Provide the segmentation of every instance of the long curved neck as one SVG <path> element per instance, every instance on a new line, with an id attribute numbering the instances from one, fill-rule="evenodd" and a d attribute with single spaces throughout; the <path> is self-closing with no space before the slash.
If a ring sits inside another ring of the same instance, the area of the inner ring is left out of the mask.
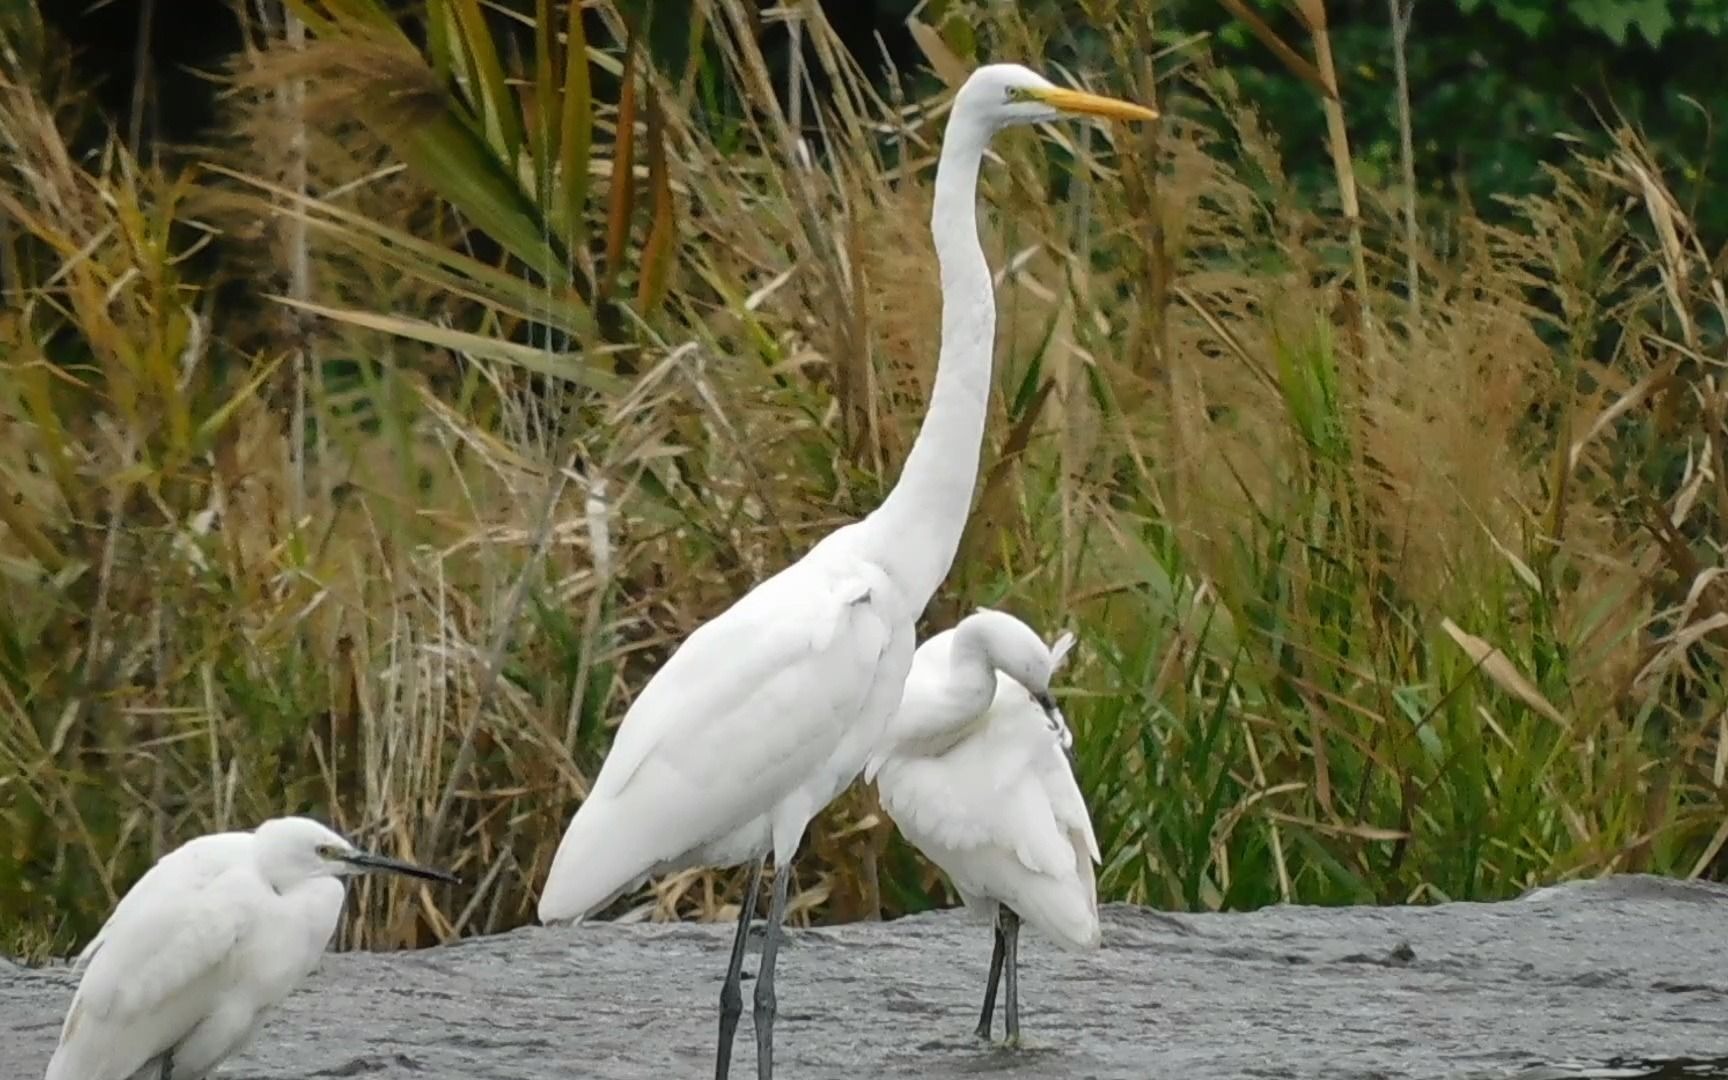
<path id="1" fill-rule="evenodd" d="M 880 562 L 902 588 L 916 613 L 921 612 L 948 572 L 957 552 L 976 486 L 991 383 L 995 312 L 991 275 L 978 237 L 976 207 L 977 178 L 989 132 L 957 108 L 947 126 L 936 176 L 932 228 L 943 293 L 941 342 L 936 374 L 927 413 L 897 482 L 881 506 L 867 518 Z"/>
<path id="2" fill-rule="evenodd" d="M 990 645 L 989 631 L 978 617 L 961 620 L 956 629 L 948 658 L 950 684 L 964 689 L 977 713 L 981 713 L 988 708 L 995 695 L 997 683 L 997 671 Z"/>
<path id="3" fill-rule="evenodd" d="M 982 637 L 968 633 L 968 624 L 963 621 L 954 632 L 946 652 L 931 666 L 921 648 L 900 706 L 889 727 L 885 742 L 899 754 L 932 757 L 946 752 L 973 730 L 995 700 L 997 675 Z"/>

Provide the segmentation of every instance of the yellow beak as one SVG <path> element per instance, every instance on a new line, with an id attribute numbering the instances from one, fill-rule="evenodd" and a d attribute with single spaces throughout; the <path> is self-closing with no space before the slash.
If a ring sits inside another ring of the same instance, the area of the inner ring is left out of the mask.
<path id="1" fill-rule="evenodd" d="M 1125 101 L 1064 88 L 1031 91 L 1031 95 L 1046 104 L 1069 113 L 1096 116 L 1120 120 L 1152 120 L 1158 118 L 1159 113 L 1155 110 Z"/>

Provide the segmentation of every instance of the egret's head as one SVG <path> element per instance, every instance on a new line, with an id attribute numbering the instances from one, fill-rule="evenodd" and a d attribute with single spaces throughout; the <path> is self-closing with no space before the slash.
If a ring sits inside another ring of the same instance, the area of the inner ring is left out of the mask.
<path id="1" fill-rule="evenodd" d="M 1064 633 L 1054 646 L 1049 646 L 1023 621 L 1006 613 L 989 609 L 980 609 L 962 621 L 956 632 L 978 642 L 986 658 L 992 667 L 1024 688 L 1051 720 L 1052 729 L 1064 733 L 1067 729 L 1050 691 L 1052 679 L 1073 643 L 1073 635 Z"/>
<path id="2" fill-rule="evenodd" d="M 1158 117 L 1155 111 L 1138 105 L 1098 95 L 1058 87 L 1032 70 L 1017 64 L 1004 63 L 983 66 L 975 70 L 960 90 L 954 106 L 956 115 L 972 115 L 991 130 L 1017 125 L 1043 122 L 1066 117 L 1091 116 L 1123 120 L 1149 120 Z"/>
<path id="3" fill-rule="evenodd" d="M 255 830 L 254 839 L 260 864 L 273 884 L 278 886 L 319 877 L 341 877 L 370 872 L 392 873 L 431 880 L 455 883 L 458 879 L 443 871 L 422 867 L 360 850 L 340 835 L 318 822 L 302 817 L 285 817 L 267 821 Z"/>

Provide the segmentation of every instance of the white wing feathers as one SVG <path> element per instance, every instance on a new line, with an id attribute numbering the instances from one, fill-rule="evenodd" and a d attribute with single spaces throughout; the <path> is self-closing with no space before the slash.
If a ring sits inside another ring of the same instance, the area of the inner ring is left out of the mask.
<path id="1" fill-rule="evenodd" d="M 113 928 L 127 923 L 139 910 L 172 904 L 171 895 L 201 886 L 214 878 L 250 850 L 250 833 L 235 831 L 201 836 L 187 842 L 165 855 L 123 896 L 105 924 L 78 955 L 76 963 L 80 967 L 86 965 L 104 944 Z"/>
<path id="2" fill-rule="evenodd" d="M 791 573 L 818 569 L 797 564 L 754 589 L 724 613 L 695 630 L 644 688 L 624 718 L 593 790 L 596 797 L 622 793 L 651 755 L 687 760 L 692 778 L 721 777 L 714 758 L 693 758 L 679 749 L 686 735 L 701 745 L 740 747 L 739 740 L 760 726 L 751 719 L 764 715 L 762 708 L 794 707 L 825 720 L 864 695 L 886 642 L 887 629 L 836 639 L 839 628 L 852 619 L 880 620 L 857 609 L 868 606 L 874 584 L 866 574 Z M 724 771 L 726 780 L 751 777 L 749 764 L 734 759 Z M 791 751 L 797 738 L 764 740 Z"/>
<path id="3" fill-rule="evenodd" d="M 231 903 L 223 888 L 245 880 L 244 875 L 223 876 L 225 854 L 218 845 L 208 845 L 188 858 L 175 859 L 185 848 L 163 859 L 129 892 L 83 955 L 88 959 L 46 1080 L 121 1080 L 169 1048 L 217 1004 L 225 981 L 217 977 L 248 927 L 249 905 Z"/>
<path id="4" fill-rule="evenodd" d="M 1080 838 L 1092 862 L 1098 865 L 1102 861 L 1092 822 L 1076 778 L 1065 754 L 1058 752 L 1044 755 L 1034 763 L 1040 783 L 1056 822 L 1067 832 Z"/>
<path id="5" fill-rule="evenodd" d="M 113 938 L 92 960 L 74 1005 L 96 1019 L 123 1021 L 152 1011 L 216 968 L 229 957 L 248 925 L 238 905 L 217 901 L 217 897 L 196 893 L 187 896 L 175 909 L 153 911 L 117 929 Z"/>
<path id="6" fill-rule="evenodd" d="M 793 564 L 691 634 L 647 685 L 627 712 L 591 793 L 565 832 L 541 897 L 542 921 L 583 917 L 647 875 L 676 866 L 715 842 L 762 818 L 814 779 L 859 721 L 867 702 L 878 698 L 896 622 L 898 599 L 886 574 L 862 560 L 833 557 Z M 891 680 L 898 691 L 905 672 L 895 671 Z"/>
<path id="7" fill-rule="evenodd" d="M 952 879 L 968 902 L 1002 901 L 1057 942 L 1080 947 L 1095 945 L 1098 933 L 1093 863 L 1100 861 L 1094 831 L 1075 777 L 1043 714 L 1022 688 L 1003 679 L 985 723 L 958 745 L 941 755 L 892 757 L 882 765 L 877 779 L 883 805 L 904 835 Z"/>
<path id="8" fill-rule="evenodd" d="M 1091 828 L 1076 787 L 1069 800 L 1046 768 L 1036 768 L 1027 757 L 979 752 L 1002 749 L 972 740 L 939 757 L 902 759 L 885 766 L 880 775 L 884 806 L 905 834 L 923 849 L 927 843 L 954 851 L 997 849 L 1010 854 L 1026 871 L 1063 878 L 1074 873 L 1075 847 L 1069 837 L 1074 832 L 1091 849 Z M 1052 742 L 1052 751 L 1064 772 L 1067 763 Z M 1073 820 L 1075 803 L 1080 811 L 1078 828 Z"/>

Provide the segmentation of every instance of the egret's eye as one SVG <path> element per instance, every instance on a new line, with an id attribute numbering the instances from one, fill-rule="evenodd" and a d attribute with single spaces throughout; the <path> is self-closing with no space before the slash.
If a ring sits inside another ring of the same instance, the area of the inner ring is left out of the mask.
<path id="1" fill-rule="evenodd" d="M 340 854 L 335 846 L 327 844 L 322 844 L 317 847 L 316 852 L 320 858 L 328 860 L 334 860 Z"/>
<path id="2" fill-rule="evenodd" d="M 1006 101 L 1009 103 L 1018 103 L 1027 101 L 1031 99 L 1031 94 L 1028 89 L 1021 87 L 1009 87 L 1006 91 Z"/>

